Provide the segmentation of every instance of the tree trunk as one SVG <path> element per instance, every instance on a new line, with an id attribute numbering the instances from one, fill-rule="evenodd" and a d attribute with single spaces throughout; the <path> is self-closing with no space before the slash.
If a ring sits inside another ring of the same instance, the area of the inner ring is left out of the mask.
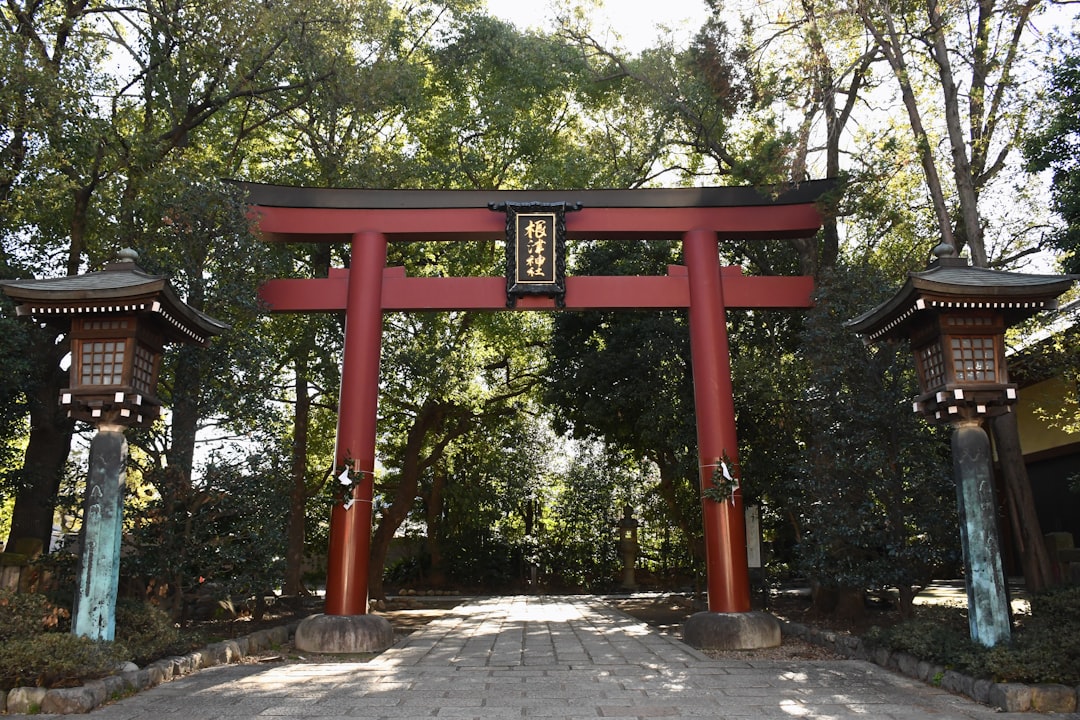
<path id="1" fill-rule="evenodd" d="M 436 471 L 433 476 L 431 488 L 427 498 L 426 519 L 427 532 L 426 547 L 430 562 L 429 568 L 428 581 L 433 588 L 442 588 L 446 582 L 442 541 L 444 534 L 442 530 L 442 523 L 445 493 L 447 482 L 445 473 Z"/>
<path id="2" fill-rule="evenodd" d="M 902 98 L 919 155 L 942 241 L 959 249 L 953 236 L 952 222 L 945 199 L 945 194 L 937 168 L 929 136 L 923 125 L 903 45 L 890 15 L 886 13 L 884 19 L 884 28 L 878 25 L 865 6 L 860 4 L 859 13 L 865 27 L 873 36 L 878 48 L 888 62 L 899 85 Z"/>
<path id="3" fill-rule="evenodd" d="M 294 417 L 294 433 L 291 451 L 291 487 L 287 526 L 286 566 L 283 590 L 285 595 L 296 595 L 307 594 L 302 579 L 302 571 L 305 546 L 306 522 L 306 505 L 308 494 L 306 477 L 307 465 L 308 433 L 310 414 L 310 400 L 308 389 L 306 360 L 299 358 L 296 363 L 295 380 L 295 391 L 296 401 Z"/>
<path id="4" fill-rule="evenodd" d="M 386 600 L 383 581 L 384 567 L 390 544 L 394 535 L 411 510 L 415 502 L 421 466 L 420 455 L 427 433 L 442 423 L 445 413 L 441 406 L 429 400 L 421 409 L 408 433 L 402 466 L 392 504 L 385 509 L 373 535 L 370 548 L 369 571 L 369 598 L 373 600 Z"/>
<path id="5" fill-rule="evenodd" d="M 994 418 L 990 422 L 1006 492 L 1006 502 L 1010 504 L 1011 515 L 1017 520 L 1015 529 L 1026 587 L 1029 592 L 1037 592 L 1054 584 L 1052 565 L 1045 545 L 1040 523 L 1035 508 L 1033 495 L 1020 447 L 1016 413 L 1006 413 Z"/>
<path id="6" fill-rule="evenodd" d="M 697 563 L 704 563 L 705 550 L 703 536 L 688 519 L 678 501 L 678 471 L 674 462 L 664 462 L 654 457 L 653 459 L 659 469 L 660 481 L 658 490 L 663 500 L 668 521 L 676 525 L 680 530 L 684 538 L 688 554 Z"/>
<path id="7" fill-rule="evenodd" d="M 811 584 L 812 608 L 814 613 L 820 616 L 830 615 L 848 622 L 857 622 L 865 618 L 866 613 L 865 596 L 865 591 L 860 588 L 845 586 L 826 586 L 812 579 Z"/>
<path id="8" fill-rule="evenodd" d="M 959 254 L 962 244 L 966 243 L 970 249 L 973 265 L 986 268 L 988 259 L 983 242 L 981 223 L 978 212 L 978 198 L 972 173 L 959 110 L 959 91 L 953 73 L 944 34 L 944 22 L 936 0 L 929 0 L 928 4 L 933 42 L 933 57 L 938 68 L 943 94 L 947 130 L 952 154 L 954 179 L 958 198 L 963 230 L 962 236 L 954 236 L 954 246 Z"/>
<path id="9" fill-rule="evenodd" d="M 180 470 L 190 483 L 193 468 L 196 434 L 200 417 L 198 401 L 201 389 L 201 357 L 202 349 L 194 346 L 184 346 L 175 350 L 178 357 L 176 364 L 172 397 L 172 443 L 167 455 L 169 466 Z"/>
<path id="10" fill-rule="evenodd" d="M 7 546 L 11 548 L 15 540 L 22 538 L 32 538 L 41 540 L 44 552 L 49 552 L 56 498 L 64 474 L 75 424 L 58 405 L 60 390 L 68 385 L 68 373 L 60 369 L 55 355 L 58 350 L 66 351 L 66 342 L 60 346 L 44 337 L 33 357 L 43 358 L 43 368 L 50 368 L 30 392 L 30 433 L 25 453 L 20 485 L 16 494 Z M 47 341 L 49 347 L 41 347 Z"/>

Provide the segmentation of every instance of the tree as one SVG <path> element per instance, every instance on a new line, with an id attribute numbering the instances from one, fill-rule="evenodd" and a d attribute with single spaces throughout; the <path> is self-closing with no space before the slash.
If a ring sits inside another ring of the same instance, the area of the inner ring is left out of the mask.
<path id="1" fill-rule="evenodd" d="M 807 451 L 793 467 L 800 495 L 796 501 L 804 532 L 798 547 L 799 562 L 814 586 L 814 603 L 818 611 L 860 615 L 864 608 L 864 591 L 891 587 L 899 590 L 901 612 L 911 614 L 914 594 L 931 580 L 937 570 L 954 560 L 957 531 L 954 496 L 946 441 L 907 410 L 907 399 L 914 394 L 915 383 L 910 354 L 903 346 L 877 346 L 868 350 L 843 324 L 887 287 L 873 269 L 866 267 L 839 267 L 822 281 L 803 333 L 803 353 L 809 365 L 808 393 L 803 402 L 808 415 Z"/>
<path id="2" fill-rule="evenodd" d="M 958 250 L 969 248 L 973 264 L 979 267 L 1013 262 L 1040 249 L 1037 244 L 1026 242 L 995 259 L 986 244 L 986 209 L 982 203 L 994 183 L 1008 168 L 1018 149 L 1030 102 L 1024 91 L 1022 63 L 1032 20 L 1046 5 L 1042 0 L 1028 0 L 1015 4 L 977 3 L 940 4 L 937 0 L 927 0 L 899 10 L 877 0 L 860 0 L 852 6 L 891 67 L 915 141 L 941 240 Z M 1043 542 L 1020 447 L 1015 415 L 1010 413 L 990 420 L 1006 490 L 1006 498 L 1026 537 L 1022 544 L 1023 566 L 1028 589 L 1035 591 L 1052 582 L 1049 561 Z M 943 107 L 948 153 L 943 159 L 935 152 L 932 107 Z M 938 167 L 946 167 L 953 184 L 948 186 Z M 929 84 L 930 92 L 920 97 L 921 81 Z"/>
<path id="3" fill-rule="evenodd" d="M 1024 126 L 1028 101 L 1024 88 L 1022 63 L 1032 20 L 1045 6 L 1044 0 L 1029 0 L 1015 4 L 977 3 L 940 4 L 937 0 L 926 0 L 899 10 L 876 0 L 861 0 L 852 5 L 893 72 L 916 144 L 941 239 L 959 250 L 968 246 L 974 265 L 987 268 L 993 259 L 987 249 L 980 200 L 995 179 L 1007 170 L 1020 141 L 1019 128 Z M 934 107 L 944 109 L 944 134 L 949 148 L 946 158 L 939 157 L 935 150 Z M 1037 249 L 1029 247 L 1018 249 L 1013 255 L 1030 254 Z M 943 166 L 952 179 L 951 188 L 939 170 Z M 929 83 L 929 92 L 921 94 L 922 82 Z M 997 258 L 998 263 L 1016 259 Z"/>
<path id="4" fill-rule="evenodd" d="M 601 440 L 634 458 L 655 463 L 661 476 L 657 491 L 664 499 L 669 521 L 679 528 L 692 558 L 701 556 L 697 480 L 696 432 L 688 329 L 685 314 L 676 311 L 561 313 L 555 317 L 549 363 L 545 372 L 544 401 L 554 416 L 556 432 L 569 432 L 579 439 Z M 595 242 L 580 247 L 575 254 L 574 272 L 587 275 L 618 274 L 658 275 L 677 258 L 677 245 L 663 242 Z"/>
<path id="5" fill-rule="evenodd" d="M 1080 60 L 1080 35 L 1074 34 L 1063 49 L 1064 56 L 1049 64 L 1050 86 L 1045 108 L 1035 127 L 1024 140 L 1024 155 L 1032 172 L 1052 171 L 1052 194 L 1053 210 L 1064 220 L 1064 225 L 1051 235 L 1051 244 L 1062 253 L 1060 257 L 1063 272 L 1080 273 L 1080 161 Z"/>
<path id="6" fill-rule="evenodd" d="M 4 270 L 15 273 L 19 265 L 40 274 L 73 274 L 110 260 L 120 245 L 135 245 L 146 251 L 147 241 L 177 209 L 146 202 L 186 183 L 164 184 L 170 170 L 195 167 L 215 177 L 198 148 L 214 147 L 228 132 L 237 143 L 275 114 L 303 100 L 310 84 L 320 77 L 310 41 L 326 31 L 329 6 L 293 3 L 270 8 L 258 3 L 223 6 L 194 14 L 181 4 L 170 6 L 40 2 L 3 5 L 4 64 L 19 69 L 3 87 L 11 111 L 4 114 L 2 200 L 10 210 L 3 227 Z M 67 380 L 59 362 L 67 352 L 61 335 L 39 332 L 33 350 L 37 375 L 30 387 L 30 432 L 24 460 L 25 480 L 16 502 L 11 536 L 49 537 L 53 501 L 75 426 L 57 412 L 55 397 Z M 181 380 L 195 377 L 199 366 L 181 362 Z M 190 453 L 181 447 L 176 458 L 190 474 Z M 180 424 L 181 445 L 190 445 L 189 424 Z M 197 245 L 187 245 L 192 259 L 207 253 Z"/>

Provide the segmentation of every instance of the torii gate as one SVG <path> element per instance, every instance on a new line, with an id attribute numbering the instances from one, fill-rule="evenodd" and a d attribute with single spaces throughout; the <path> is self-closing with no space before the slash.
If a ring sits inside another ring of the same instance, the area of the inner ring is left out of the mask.
<path id="1" fill-rule="evenodd" d="M 814 236 L 823 221 L 815 203 L 832 185 L 827 181 L 809 181 L 774 198 L 753 187 L 538 191 L 454 191 L 321 189 L 245 184 L 251 211 L 265 240 L 293 242 L 350 242 L 351 268 L 330 270 L 328 278 L 270 280 L 259 293 L 272 312 L 346 312 L 345 337 L 336 451 L 338 467 L 351 459 L 363 480 L 354 487 L 354 501 L 348 509 L 341 503 L 332 509 L 325 612 L 330 619 L 366 616 L 382 320 L 383 312 L 421 310 L 515 310 L 687 308 L 689 313 L 701 488 L 711 488 L 715 471 L 722 461 L 737 478 L 738 456 L 726 320 L 726 308 L 809 308 L 813 278 L 744 276 L 740 267 L 720 267 L 717 240 L 795 238 Z M 556 277 L 558 261 L 546 264 L 544 280 L 563 281 L 555 293 L 542 287 L 507 301 L 508 287 L 515 284 L 513 252 L 518 252 L 519 275 L 526 249 L 508 249 L 508 277 L 408 277 L 403 267 L 386 267 L 387 242 L 481 240 L 507 240 L 508 248 L 525 234 L 512 228 L 517 209 L 538 210 L 541 215 L 558 206 L 560 228 L 568 239 L 683 240 L 685 266 L 669 266 L 666 276 Z M 698 615 L 752 615 L 741 490 L 736 490 L 729 503 L 702 498 L 709 612 Z M 373 649 L 391 639 L 344 642 L 325 637 L 342 633 L 342 623 L 333 621 L 309 650 L 348 652 Z M 774 640 L 716 639 L 717 631 L 706 630 L 698 644 L 732 647 L 759 647 L 780 642 L 778 625 Z"/>

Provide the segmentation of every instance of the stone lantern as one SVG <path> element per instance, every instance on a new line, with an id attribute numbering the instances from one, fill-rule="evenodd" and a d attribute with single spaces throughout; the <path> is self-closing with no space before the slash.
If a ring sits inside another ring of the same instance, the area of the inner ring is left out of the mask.
<path id="1" fill-rule="evenodd" d="M 137 254 L 131 250 L 123 250 L 119 260 L 98 271 L 71 277 L 0 281 L 0 289 L 17 303 L 17 314 L 62 327 L 69 337 L 71 356 L 69 387 L 62 390 L 59 401 L 73 418 L 94 424 L 98 429 L 91 443 L 81 542 L 79 579 L 71 632 L 94 639 L 113 640 L 114 632 L 127 445 L 123 432 L 129 426 L 146 427 L 158 417 L 161 405 L 155 394 L 160 360 L 165 343 L 175 342 L 205 346 L 227 326 L 189 306 L 176 296 L 166 277 L 149 275 L 136 265 Z"/>
<path id="2" fill-rule="evenodd" d="M 1058 297 L 1072 286 L 1073 279 L 1065 276 L 1020 274 L 973 267 L 964 259 L 956 257 L 951 245 L 943 244 L 934 249 L 936 258 L 925 271 L 910 273 L 906 284 L 888 301 L 846 324 L 867 342 L 909 339 L 916 361 L 920 391 L 913 408 L 935 423 L 949 423 L 952 427 L 951 443 L 959 509 L 969 612 L 969 628 L 972 639 L 988 647 L 1010 638 L 1009 610 L 999 548 L 989 439 L 982 425 L 983 418 L 1009 412 L 1017 399 L 1016 386 L 1008 382 L 1005 358 L 1004 332 L 1010 326 L 1041 311 L 1056 308 Z"/>
<path id="3" fill-rule="evenodd" d="M 617 523 L 619 534 L 618 546 L 623 565 L 621 587 L 627 590 L 632 590 L 637 587 L 635 575 L 636 560 L 639 548 L 638 541 L 638 533 L 639 521 L 632 516 L 633 508 L 629 505 L 625 505 L 623 509 L 623 516 Z"/>

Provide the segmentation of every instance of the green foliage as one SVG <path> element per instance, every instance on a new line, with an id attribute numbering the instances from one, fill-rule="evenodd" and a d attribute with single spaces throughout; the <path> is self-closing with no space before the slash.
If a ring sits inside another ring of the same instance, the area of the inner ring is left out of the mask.
<path id="1" fill-rule="evenodd" d="M 0 596 L 0 688 L 6 689 L 22 685 L 57 687 L 80 684 L 82 679 L 100 677 L 111 673 L 119 663 L 126 659 L 124 648 L 111 643 L 99 643 L 70 634 L 70 611 L 52 604 L 44 595 L 2 592 Z"/>
<path id="2" fill-rule="evenodd" d="M 46 596 L 39 594 L 17 594 L 0 592 L 0 689 L 29 685 L 53 688 L 78 685 L 87 680 L 112 674 L 122 662 L 132 661 L 141 666 L 164 656 L 183 653 L 202 643 L 202 638 L 191 634 L 182 635 L 174 622 L 159 608 L 146 602 L 129 599 L 118 600 L 116 608 L 116 641 L 111 643 L 93 641 L 70 634 L 70 613 L 67 608 L 52 603 Z"/>
<path id="3" fill-rule="evenodd" d="M 1063 57 L 1056 57 L 1049 61 L 1050 89 L 1044 114 L 1037 126 L 1024 140 L 1024 153 L 1031 171 L 1051 170 L 1053 175 L 1052 200 L 1054 210 L 1064 221 L 1064 226 L 1056 231 L 1052 238 L 1054 247 L 1061 251 L 1062 271 L 1075 273 L 1080 271 L 1080 161 L 1080 60 L 1080 35 L 1075 34 L 1063 42 Z"/>
<path id="4" fill-rule="evenodd" d="M 43 595 L 35 593 L 14 593 L 4 590 L 0 595 L 0 646 L 19 637 L 34 636 L 53 631 L 66 632 L 70 627 L 70 611 L 51 602 Z"/>
<path id="5" fill-rule="evenodd" d="M 547 582 L 554 588 L 580 590 L 596 592 L 609 590 L 617 578 L 618 561 L 615 528 L 623 504 L 635 500 L 630 497 L 620 497 L 619 476 L 631 474 L 632 468 L 625 462 L 620 462 L 616 453 L 581 444 L 566 474 L 556 481 L 543 534 L 538 537 L 540 565 Z"/>
<path id="6" fill-rule="evenodd" d="M 460 538 L 461 542 L 451 547 L 447 557 L 447 570 L 454 583 L 477 588 L 506 588 L 520 575 L 523 554 L 520 545 L 490 532 Z"/>
<path id="7" fill-rule="evenodd" d="M 807 448 L 794 469 L 801 494 L 797 511 L 803 524 L 798 563 L 804 572 L 827 587 L 861 589 L 921 586 L 958 553 L 954 493 L 944 439 L 911 413 L 910 398 L 917 394 L 908 348 L 900 345 L 866 347 L 843 323 L 868 310 L 888 292 L 889 283 L 869 267 L 841 268 L 823 279 L 801 340 L 811 373 L 805 408 L 808 416 Z"/>
<path id="8" fill-rule="evenodd" d="M 874 645 L 908 653 L 922 660 L 952 668 L 968 667 L 978 652 L 979 646 L 970 639 L 967 619 L 959 608 L 940 606 L 918 606 L 914 619 L 907 620 L 889 628 L 873 627 L 864 635 L 864 640 Z"/>
<path id="9" fill-rule="evenodd" d="M 197 598 L 207 603 L 239 596 L 242 600 L 280 584 L 284 551 L 284 523 L 288 499 L 283 471 L 275 466 L 275 457 L 251 457 L 241 462 L 216 461 L 204 470 L 201 487 L 189 487 L 165 471 L 153 479 L 161 494 L 136 513 L 129 536 L 133 552 L 122 559 L 123 571 L 141 579 L 149 591 L 169 596 L 172 619 L 186 621 Z"/>
<path id="10" fill-rule="evenodd" d="M 1031 599 L 1031 614 L 1019 617 L 1010 642 L 987 648 L 971 641 L 965 613 L 957 608 L 919 606 L 915 618 L 886 629 L 875 628 L 865 636 L 869 642 L 898 651 L 907 652 L 919 658 L 980 677 L 990 678 L 997 682 L 1056 683 L 1072 686 L 1080 685 L 1080 587 L 1072 586 L 1034 595 Z"/>
<path id="11" fill-rule="evenodd" d="M 0 687 L 36 686 L 54 688 L 80 685 L 85 680 L 103 677 L 114 672 L 117 666 L 128 658 L 125 649 L 119 644 L 96 642 L 87 638 L 66 633 L 49 633 L 28 637 L 13 639 L 0 646 Z"/>
<path id="12" fill-rule="evenodd" d="M 116 640 L 127 652 L 127 659 L 141 666 L 165 656 L 182 654 L 202 644 L 202 637 L 188 633 L 182 634 L 179 628 L 166 612 L 157 606 L 140 600 L 121 598 L 116 604 Z"/>

